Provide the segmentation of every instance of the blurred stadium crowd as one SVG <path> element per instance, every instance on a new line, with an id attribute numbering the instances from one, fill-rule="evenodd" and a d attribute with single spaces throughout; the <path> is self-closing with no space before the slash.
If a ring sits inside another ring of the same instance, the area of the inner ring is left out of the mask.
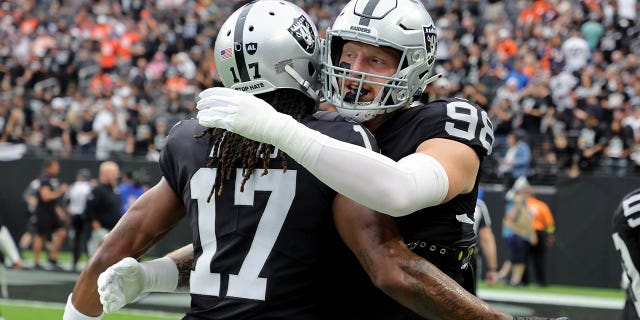
<path id="1" fill-rule="evenodd" d="M 167 131 L 176 121 L 193 115 L 194 99 L 202 89 L 221 85 L 217 75 L 212 45 L 221 24 L 240 2 L 231 0 L 92 0 L 11 0 L 0 4 L 0 143 L 0 154 L 17 145 L 26 146 L 26 155 L 106 159 L 140 159 L 157 160 Z M 640 172 L 640 20 L 637 0 L 570 0 L 507 1 L 485 0 L 463 1 L 423 0 L 437 26 L 439 39 L 436 70 L 444 76 L 426 89 L 425 100 L 445 96 L 460 96 L 479 104 L 487 110 L 493 123 L 495 135 L 494 153 L 484 166 L 484 180 L 499 179 L 505 173 L 498 170 L 508 152 L 507 134 L 516 131 L 532 150 L 529 177 L 533 183 L 546 183 L 561 175 L 576 176 L 585 172 L 625 175 Z M 335 0 L 313 1 L 294 1 L 314 17 L 322 36 L 346 1 Z"/>

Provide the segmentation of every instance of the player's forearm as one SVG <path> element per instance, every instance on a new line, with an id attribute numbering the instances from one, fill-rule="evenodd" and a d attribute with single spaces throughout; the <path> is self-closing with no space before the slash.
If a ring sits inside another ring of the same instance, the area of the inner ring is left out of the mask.
<path id="1" fill-rule="evenodd" d="M 176 292 L 189 292 L 190 284 L 190 276 L 194 259 L 193 245 L 189 244 L 166 255 L 175 263 L 178 270 L 178 280 L 177 285 Z"/>
<path id="2" fill-rule="evenodd" d="M 119 233 L 119 229 L 115 228 L 112 233 L 105 238 L 91 258 L 79 277 L 73 290 L 72 302 L 76 309 L 81 313 L 88 316 L 99 316 L 102 312 L 102 308 L 97 290 L 97 280 L 99 275 L 110 266 L 127 256 L 135 256 L 134 251 L 124 234 Z M 128 226 L 127 222 L 123 222 L 121 226 Z"/>
<path id="3" fill-rule="evenodd" d="M 468 292 L 457 283 L 428 261 L 414 255 L 412 257 L 408 257 L 400 268 L 402 275 L 397 283 L 382 288 L 386 293 L 421 316 L 428 317 L 433 314 L 443 320 L 465 319 L 490 320 L 498 319 L 511 320 L 511 316 L 500 311 Z"/>
<path id="4" fill-rule="evenodd" d="M 339 194 L 334 201 L 334 221 L 341 238 L 354 254 L 375 285 L 392 298 L 425 318 L 433 319 L 435 314 L 442 319 L 512 319 L 507 315 L 498 311 L 469 293 L 431 263 L 411 252 L 405 244 L 397 226 L 389 216 L 372 213 L 369 209 L 356 204 Z"/>
<path id="5" fill-rule="evenodd" d="M 383 155 L 358 146 L 327 137 L 298 123 L 291 122 L 278 133 L 279 139 L 273 140 L 274 144 L 284 151 L 306 168 L 323 182 L 338 192 L 361 204 L 380 212 L 394 216 L 403 216 L 423 208 L 439 204 L 443 201 L 449 191 L 449 182 L 446 171 L 434 158 L 424 154 L 413 154 L 402 159 L 397 162 Z"/>

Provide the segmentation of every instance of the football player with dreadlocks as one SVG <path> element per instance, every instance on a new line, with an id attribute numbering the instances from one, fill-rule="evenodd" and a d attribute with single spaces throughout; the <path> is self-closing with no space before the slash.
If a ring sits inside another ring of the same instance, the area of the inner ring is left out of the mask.
<path id="1" fill-rule="evenodd" d="M 327 33 L 326 45 L 322 58 L 323 93 L 326 100 L 334 106 L 343 117 L 363 123 L 375 135 L 382 154 L 347 144 L 304 126 L 284 114 L 276 112 L 269 104 L 249 94 L 224 88 L 206 89 L 207 97 L 198 102 L 198 120 L 203 126 L 223 128 L 254 140 L 272 144 L 282 150 L 335 190 L 361 204 L 393 217 L 409 247 L 416 253 L 430 261 L 470 292 L 475 292 L 475 277 L 468 263 L 475 250 L 476 238 L 473 229 L 473 215 L 478 189 L 478 174 L 482 160 L 491 153 L 493 138 L 492 126 L 485 111 L 465 99 L 451 98 L 434 101 L 427 104 L 412 103 L 437 76 L 429 77 L 436 55 L 436 29 L 430 15 L 418 0 L 352 0 L 343 9 Z M 368 300 L 372 306 L 389 306 L 377 317 L 388 319 L 407 312 L 405 308 L 389 301 L 388 297 L 379 294 L 378 299 Z"/>
<path id="2" fill-rule="evenodd" d="M 318 319 L 316 288 L 320 273 L 318 261 L 325 255 L 320 245 L 335 232 L 331 212 L 334 205 L 338 208 L 350 204 L 347 200 L 336 199 L 336 193 L 275 147 L 248 139 L 221 129 L 210 129 L 200 126 L 195 118 L 177 123 L 171 130 L 159 161 L 163 178 L 135 202 L 103 242 L 81 274 L 65 307 L 64 319 L 100 319 L 103 309 L 98 296 L 96 282 L 100 273 L 125 257 L 139 258 L 186 215 L 190 221 L 195 262 L 189 273 L 190 282 L 191 306 L 183 319 L 252 319 L 267 318 Z M 315 89 L 318 84 L 320 47 L 316 29 L 309 16 L 296 6 L 286 1 L 265 0 L 248 4 L 235 11 L 221 28 L 215 46 L 217 68 L 224 84 L 234 89 L 258 95 L 292 117 L 315 129 L 341 140 L 376 149 L 374 140 L 360 124 L 341 121 L 318 121 L 308 116 L 315 111 L 318 101 Z M 151 265 L 160 274 L 146 283 L 148 288 L 162 291 L 176 281 L 177 270 L 174 263 L 168 269 L 160 262 Z M 262 52 L 277 52 L 277 55 L 263 55 Z"/>

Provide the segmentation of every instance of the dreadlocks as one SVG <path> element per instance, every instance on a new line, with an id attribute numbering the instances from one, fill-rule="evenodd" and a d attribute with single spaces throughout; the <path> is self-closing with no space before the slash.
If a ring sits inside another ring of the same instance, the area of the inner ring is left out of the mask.
<path id="1" fill-rule="evenodd" d="M 274 149 L 272 145 L 257 142 L 219 128 L 206 128 L 203 133 L 194 137 L 197 141 L 208 134 L 208 143 L 213 145 L 212 156 L 206 164 L 206 168 L 217 168 L 218 170 L 213 186 L 207 200 L 209 202 L 217 186 L 218 189 L 217 196 L 221 195 L 224 181 L 231 179 L 235 167 L 242 168 L 243 179 L 241 183 L 240 191 L 243 192 L 245 183 L 255 171 L 259 163 L 262 163 L 263 175 L 268 174 L 268 169 L 271 160 L 270 156 Z M 311 113 L 315 108 L 315 101 L 311 100 L 296 90 L 288 89 L 279 89 L 275 91 L 258 95 L 280 112 L 290 115 L 299 122 L 302 117 Z M 286 154 L 280 150 L 279 155 L 282 162 L 283 170 L 287 170 Z"/>

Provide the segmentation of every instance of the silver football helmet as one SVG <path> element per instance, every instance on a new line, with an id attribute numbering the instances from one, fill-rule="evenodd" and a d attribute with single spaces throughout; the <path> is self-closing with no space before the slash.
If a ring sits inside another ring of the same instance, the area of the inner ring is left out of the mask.
<path id="1" fill-rule="evenodd" d="M 429 77 L 429 72 L 434 64 L 437 45 L 436 31 L 432 18 L 419 0 L 351 0 L 343 9 L 327 33 L 326 45 L 322 54 L 322 67 L 323 93 L 328 102 L 335 106 L 343 116 L 361 122 L 369 120 L 380 114 L 387 113 L 411 104 L 414 98 L 422 93 L 427 84 L 437 77 Z M 343 45 L 349 41 L 356 41 L 376 46 L 383 46 L 398 50 L 401 55 L 400 62 L 394 75 L 388 77 L 350 70 L 348 66 L 339 64 Z M 362 89 L 364 84 L 382 85 L 370 79 L 383 80 L 383 87 L 372 101 L 359 101 L 360 96 L 366 94 Z M 357 92 L 353 95 L 354 88 L 345 88 L 345 82 L 357 83 Z"/>
<path id="2" fill-rule="evenodd" d="M 256 94 L 265 93 L 284 88 L 298 90 L 317 104 L 318 97 L 316 92 L 319 88 L 319 56 L 321 50 L 317 30 L 311 18 L 299 7 L 287 1 L 277 0 L 263 0 L 247 4 L 235 11 L 225 22 L 219 31 L 214 47 L 217 70 L 225 87 Z"/>

